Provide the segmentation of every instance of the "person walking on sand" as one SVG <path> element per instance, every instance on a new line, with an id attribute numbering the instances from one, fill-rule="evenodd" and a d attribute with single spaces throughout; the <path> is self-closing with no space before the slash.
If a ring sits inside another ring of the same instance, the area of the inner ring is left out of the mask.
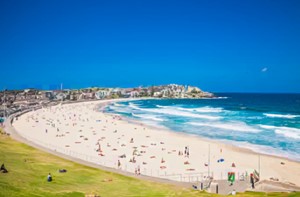
<path id="1" fill-rule="evenodd" d="M 121 165 L 120 160 L 118 160 L 118 169 L 120 169 Z"/>
<path id="2" fill-rule="evenodd" d="M 250 181 L 252 189 L 255 189 L 254 180 L 253 174 L 251 174 L 250 177 Z"/>

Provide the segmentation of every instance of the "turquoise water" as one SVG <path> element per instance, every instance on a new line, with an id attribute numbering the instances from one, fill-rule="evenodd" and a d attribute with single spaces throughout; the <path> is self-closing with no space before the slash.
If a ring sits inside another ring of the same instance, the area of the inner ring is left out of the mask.
<path id="1" fill-rule="evenodd" d="M 138 120 L 153 126 L 169 128 L 175 132 L 181 132 L 198 135 L 202 137 L 218 140 L 238 146 L 248 148 L 258 152 L 286 157 L 295 160 L 300 161 L 300 94 L 227 94 L 217 94 L 218 99 L 167 99 L 141 100 L 115 103 L 110 105 L 106 108 L 106 112 L 115 113 Z"/>

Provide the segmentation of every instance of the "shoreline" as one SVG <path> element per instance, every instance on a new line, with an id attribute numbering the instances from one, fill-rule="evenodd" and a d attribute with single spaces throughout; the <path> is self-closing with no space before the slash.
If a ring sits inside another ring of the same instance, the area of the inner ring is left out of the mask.
<path id="1" fill-rule="evenodd" d="M 176 131 L 168 128 L 164 126 L 158 127 L 160 126 L 148 125 L 136 119 L 124 116 L 116 113 L 112 113 L 104 112 L 102 109 L 103 109 L 111 103 L 115 102 L 111 101 L 107 103 L 102 103 L 98 105 L 102 107 L 101 108 L 101 112 L 107 115 L 113 116 L 115 115 L 120 116 L 129 123 L 131 124 L 140 125 L 141 123 L 147 127 L 153 129 L 157 129 L 161 131 L 171 133 L 182 137 L 199 138 L 200 140 L 205 141 L 209 143 L 222 144 L 225 146 L 234 150 L 235 149 L 239 151 L 241 151 L 249 153 L 263 156 L 268 157 L 274 157 L 274 158 L 287 160 L 291 162 L 295 162 L 300 164 L 300 160 L 292 159 L 288 157 L 281 156 L 274 154 L 269 154 L 252 150 L 251 148 L 241 147 L 230 142 L 233 142 L 229 140 L 217 139 L 213 139 L 201 136 L 202 135 L 193 134 L 189 133 L 185 133 L 181 131 Z M 115 101 L 118 102 L 124 102 L 122 101 Z M 137 99 L 135 100 L 139 100 L 141 99 Z"/>
<path id="2" fill-rule="evenodd" d="M 180 133 L 178 132 L 169 130 L 169 131 L 164 130 L 164 132 L 161 132 L 162 129 L 158 129 L 148 128 L 148 124 L 147 126 L 141 125 L 133 125 L 124 119 L 120 120 L 113 119 L 114 115 L 111 114 L 109 115 L 98 110 L 95 115 L 97 118 L 99 114 L 102 118 L 107 118 L 108 122 L 107 124 L 103 123 L 103 126 L 107 128 L 107 130 L 112 129 L 115 127 L 109 125 L 109 121 L 112 121 L 112 123 L 116 124 L 118 128 L 127 128 L 128 131 L 133 132 L 132 135 L 122 131 L 122 133 L 126 138 L 128 140 L 130 139 L 130 135 L 135 137 L 142 142 L 145 143 L 149 142 L 149 140 L 145 140 L 143 135 L 144 134 L 139 131 L 143 131 L 142 128 L 144 127 L 144 131 L 152 134 L 155 138 L 159 139 L 158 141 L 162 139 L 161 136 L 168 137 L 173 140 L 179 143 L 175 144 L 169 146 L 170 151 L 172 149 L 178 148 L 178 144 L 183 148 L 185 143 L 186 144 L 190 144 L 189 145 L 193 151 L 197 149 L 196 147 L 200 147 L 201 150 L 204 150 L 207 148 L 203 144 L 210 144 L 214 157 L 211 159 L 216 159 L 216 157 L 220 157 L 220 155 L 225 158 L 233 161 L 237 163 L 237 165 L 241 165 L 241 167 L 237 167 L 233 169 L 228 169 L 231 170 L 237 170 L 237 174 L 242 172 L 238 172 L 238 169 L 244 169 L 240 171 L 243 171 L 250 166 L 247 166 L 247 162 L 239 161 L 242 155 L 242 157 L 246 155 L 247 156 L 252 157 L 252 161 L 254 160 L 253 158 L 258 156 L 256 155 L 262 155 L 265 161 L 265 157 L 269 160 L 276 161 L 277 165 L 277 169 L 278 168 L 278 164 L 283 160 L 286 164 L 284 165 L 288 165 L 293 167 L 293 169 L 299 167 L 299 163 L 294 161 L 290 161 L 287 159 L 279 157 L 278 158 L 274 156 L 264 155 L 260 153 L 256 153 L 253 151 L 249 149 L 237 147 L 233 145 L 224 144 L 220 142 L 210 141 L 211 140 L 202 139 L 201 137 L 197 136 L 196 137 L 189 134 Z M 169 168 L 173 169 L 176 172 L 181 170 L 181 172 L 185 173 L 204 173 L 206 172 L 202 172 L 207 170 L 208 169 L 203 166 L 204 167 L 199 167 L 201 169 L 197 171 L 190 170 L 192 171 L 185 171 L 187 170 L 184 165 L 178 165 L 174 167 L 171 166 L 173 165 L 169 165 L 165 171 L 161 170 L 157 171 L 159 172 L 161 171 L 166 173 L 165 174 L 165 175 L 170 174 L 172 174 L 172 170 L 169 170 Z M 73 108 L 78 107 L 78 109 L 83 110 L 85 108 L 81 106 L 93 105 L 93 109 L 97 108 L 96 105 L 100 105 L 99 104 L 103 106 L 108 103 L 115 102 L 119 102 L 123 100 L 105 100 L 107 101 L 90 102 L 84 103 L 86 104 L 80 103 L 75 104 L 74 103 Z M 193 165 L 193 168 L 196 168 L 195 166 L 197 166 L 197 169 L 200 163 L 202 163 L 202 166 L 206 161 L 205 156 L 200 159 L 193 156 L 193 158 L 191 158 L 187 159 L 191 162 L 191 166 L 193 163 L 198 163 L 198 165 L 195 165 Z M 175 156 L 170 156 L 167 154 L 163 154 L 167 163 L 178 160 L 177 159 L 176 152 Z M 299 185 L 299 183 L 295 177 L 290 179 L 288 176 L 283 176 L 284 178 L 280 177 L 280 181 L 287 179 L 286 180 L 286 181 L 296 183 L 294 184 Z M 153 152 L 149 154 L 153 155 L 157 155 L 162 154 L 162 152 L 158 150 L 156 150 L 154 146 L 152 151 L 152 147 L 149 144 L 150 149 L 148 150 Z M 218 165 L 214 163 L 215 164 L 211 164 L 211 170 L 216 172 L 215 177 L 217 173 L 219 177 L 220 176 L 218 171 L 219 169 Z M 151 169 L 151 174 L 152 172 L 152 168 L 155 168 L 160 167 L 155 163 L 150 165 L 153 167 L 148 169 Z M 69 140 L 65 138 L 64 137 L 61 143 L 62 147 L 63 147 L 63 143 L 64 143 Z M 271 176 L 269 171 L 268 175 L 264 175 L 264 173 L 262 173 L 262 179 L 265 177 Z M 231 153 L 233 153 L 237 156 L 232 157 L 234 158 L 229 159 Z M 116 159 L 113 153 L 112 155 L 111 155 L 107 157 L 111 159 L 115 158 Z M 224 175 L 224 177 L 226 173 L 223 166 L 221 171 Z M 55 109 L 60 109 L 59 107 L 63 108 L 64 110 L 63 104 L 62 106 L 56 106 Z M 89 147 L 89 148 L 85 150 L 91 151 L 95 148 Z M 122 148 L 119 146 L 115 143 L 115 144 L 111 146 Z M 217 152 L 221 146 L 221 154 Z M 144 159 L 145 160 L 149 161 L 149 158 L 146 158 L 142 155 Z M 75 110 L 73 109 L 65 109 L 73 112 Z M 45 136 L 45 132 L 42 132 L 41 136 Z M 186 158 L 181 158 L 182 161 L 187 160 Z M 106 135 L 107 138 L 114 134 L 109 134 L 111 135 Z M 131 172 L 134 171 L 134 166 L 132 169 L 131 167 Z M 127 154 L 130 155 L 130 149 L 129 152 L 127 150 Z M 39 110 L 38 110 L 34 112 L 38 114 Z M 165 143 L 167 138 L 163 138 Z M 17 131 L 21 134 L 23 132 Z M 222 148 L 223 150 L 226 154 L 222 152 Z M 279 169 L 280 168 L 283 167 L 279 165 Z M 134 131 L 138 129 L 138 132 Z M 204 176 L 206 176 L 202 174 L 202 178 Z M 204 151 L 204 156 L 205 154 L 206 151 Z M 142 166 L 141 162 L 139 165 Z M 16 130 L 18 130 L 15 125 Z M 226 166 L 225 168 L 230 168 L 228 167 Z M 25 130 L 24 128 L 23 135 Z M 273 176 L 276 177 L 276 174 Z M 21 125 L 17 125 L 17 127 L 19 126 Z M 198 145 L 201 143 L 202 145 Z M 75 151 L 76 147 L 74 147 Z M 193 152 L 194 156 L 195 152 Z M 126 160 L 122 161 L 122 163 Z M 166 172 L 167 170 L 168 172 L 167 174 Z M 221 173 L 221 177 L 222 179 L 222 175 Z M 288 175 L 293 177 L 292 175 Z M 133 134 L 136 134 L 136 136 L 134 135 Z M 94 139 L 91 140 L 95 141 Z M 69 142 L 67 143 L 70 143 L 70 139 Z M 226 153 L 229 152 L 230 154 Z M 264 167 L 265 169 L 265 166 L 261 166 Z M 41 121 L 41 119 L 38 120 Z M 129 142 L 128 145 L 130 145 Z M 23 117 L 18 117 L 21 118 Z M 74 141 L 75 137 L 73 140 Z M 169 143 L 168 141 L 167 144 Z M 106 153 L 109 154 L 111 153 Z M 157 153 L 159 154 L 154 154 Z M 298 175 L 293 175 L 296 176 Z M 166 178 L 168 177 L 163 177 Z"/>

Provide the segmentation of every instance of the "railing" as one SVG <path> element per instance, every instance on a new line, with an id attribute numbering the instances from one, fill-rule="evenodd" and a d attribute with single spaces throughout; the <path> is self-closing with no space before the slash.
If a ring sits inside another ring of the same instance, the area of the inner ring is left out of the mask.
<path id="1" fill-rule="evenodd" d="M 38 139 L 36 139 L 22 133 L 22 136 L 29 141 L 53 151 L 75 158 L 102 166 L 120 170 L 124 172 L 127 172 L 131 174 L 135 173 L 137 165 L 128 162 L 122 163 L 120 167 L 118 167 L 118 160 L 114 161 L 105 159 L 104 161 L 101 157 L 98 157 L 85 154 L 85 153 L 73 151 L 50 143 L 46 143 Z M 155 177 L 165 179 L 181 182 L 188 182 L 193 183 L 198 182 L 202 182 L 212 177 L 217 180 L 227 180 L 227 172 L 218 172 L 220 173 L 210 172 L 208 175 L 208 172 L 200 172 L 186 173 L 168 174 L 164 171 L 155 169 L 151 169 L 140 167 L 140 174 L 147 176 Z M 239 173 L 239 171 L 236 175 L 236 179 L 239 180 L 243 177 L 243 180 L 248 181 L 248 176 L 245 175 L 245 173 Z"/>
<path id="2" fill-rule="evenodd" d="M 118 167 L 118 161 L 107 160 L 107 159 L 103 160 L 99 157 L 91 156 L 93 155 L 88 155 L 84 153 L 78 152 L 61 147 L 50 143 L 46 143 L 38 139 L 32 137 L 22 133 L 22 137 L 31 142 L 38 145 L 48 149 L 68 156 L 92 163 L 106 167 L 107 167 L 120 170 L 132 174 L 134 174 L 136 170 L 136 165 L 135 165 L 131 163 L 122 163 L 120 167 Z M 207 179 L 207 172 L 184 173 L 182 174 L 166 174 L 166 172 L 161 170 L 153 169 L 141 168 L 140 170 L 140 174 L 142 175 L 154 177 L 171 180 L 181 182 L 199 182 L 204 180 Z M 213 173 L 210 174 L 213 175 Z"/>

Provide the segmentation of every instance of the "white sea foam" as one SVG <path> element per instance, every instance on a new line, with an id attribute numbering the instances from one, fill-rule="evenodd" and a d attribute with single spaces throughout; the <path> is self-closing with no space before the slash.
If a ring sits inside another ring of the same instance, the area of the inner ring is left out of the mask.
<path id="1" fill-rule="evenodd" d="M 230 97 L 213 97 L 211 98 L 200 98 L 204 100 L 215 99 L 228 99 Z"/>
<path id="2" fill-rule="evenodd" d="M 136 114 L 132 113 L 132 116 L 137 117 L 144 119 L 147 119 L 157 121 L 164 121 L 164 119 L 160 118 L 156 117 L 158 116 L 152 115 L 138 114 Z"/>
<path id="3" fill-rule="evenodd" d="M 159 108 L 163 108 L 172 109 L 183 111 L 195 112 L 206 113 L 219 113 L 223 111 L 223 109 L 221 108 L 214 108 L 206 106 L 207 107 L 193 108 L 186 108 L 171 106 L 167 106 L 155 105 Z"/>
<path id="4" fill-rule="evenodd" d="M 206 123 L 194 122 L 190 122 L 189 124 L 197 126 L 211 127 L 214 128 L 222 129 L 234 131 L 248 132 L 255 133 L 262 131 L 258 129 L 248 125 L 246 123 L 235 121 L 236 122 L 224 123 L 218 122 Z"/>
<path id="5" fill-rule="evenodd" d="M 264 113 L 265 116 L 275 118 L 286 118 L 291 119 L 295 118 L 300 117 L 300 115 L 285 114 L 274 114 Z"/>
<path id="6" fill-rule="evenodd" d="M 212 120 L 216 120 L 221 118 L 222 117 L 216 116 L 212 116 L 199 114 L 189 113 L 191 112 L 182 111 L 177 109 L 167 108 L 141 108 L 136 105 L 132 103 L 129 103 L 129 106 L 134 109 L 137 110 L 150 112 L 155 113 L 171 115 L 176 116 L 181 116 L 193 118 L 207 119 Z"/>
<path id="7" fill-rule="evenodd" d="M 193 118 L 207 119 L 212 120 L 217 120 L 221 118 L 222 117 L 217 116 L 213 116 L 198 114 L 191 113 L 189 112 L 183 111 L 172 109 L 142 109 L 142 110 L 150 112 L 164 114 L 176 116 L 181 116 Z"/>
<path id="8" fill-rule="evenodd" d="M 288 158 L 294 160 L 300 161 L 300 154 L 298 153 L 287 151 L 280 150 L 280 149 L 264 145 L 253 144 L 248 142 L 240 142 L 236 141 L 226 140 L 222 139 L 224 140 L 218 140 L 224 143 L 231 144 L 233 144 L 239 147 L 249 149 L 254 151 L 255 152 L 262 153 L 264 154 L 278 156 Z"/>
<path id="9" fill-rule="evenodd" d="M 142 120 L 143 123 L 149 126 L 154 127 L 158 129 L 165 129 L 163 130 L 167 129 L 168 129 L 168 128 L 162 125 L 158 122 L 156 121 L 146 120 Z"/>
<path id="10" fill-rule="evenodd" d="M 122 107 L 125 106 L 125 105 L 117 103 L 114 103 L 113 105 L 118 107 Z"/>
<path id="11" fill-rule="evenodd" d="M 217 97 L 217 99 L 228 99 L 228 97 Z"/>
<path id="12" fill-rule="evenodd" d="M 134 109 L 140 109 L 138 110 L 142 109 L 140 108 L 136 105 L 130 102 L 129 103 L 129 107 L 133 108 Z"/>
<path id="13" fill-rule="evenodd" d="M 111 105 L 112 106 L 109 106 L 110 109 L 116 112 L 127 113 L 131 111 L 132 110 L 127 109 L 129 108 L 125 109 L 127 108 L 122 108 Z"/>
<path id="14" fill-rule="evenodd" d="M 274 130 L 274 132 L 280 135 L 282 135 L 288 138 L 299 139 L 300 139 L 300 129 L 288 127 L 279 127 L 267 125 L 259 125 L 260 127 L 265 129 Z"/>

